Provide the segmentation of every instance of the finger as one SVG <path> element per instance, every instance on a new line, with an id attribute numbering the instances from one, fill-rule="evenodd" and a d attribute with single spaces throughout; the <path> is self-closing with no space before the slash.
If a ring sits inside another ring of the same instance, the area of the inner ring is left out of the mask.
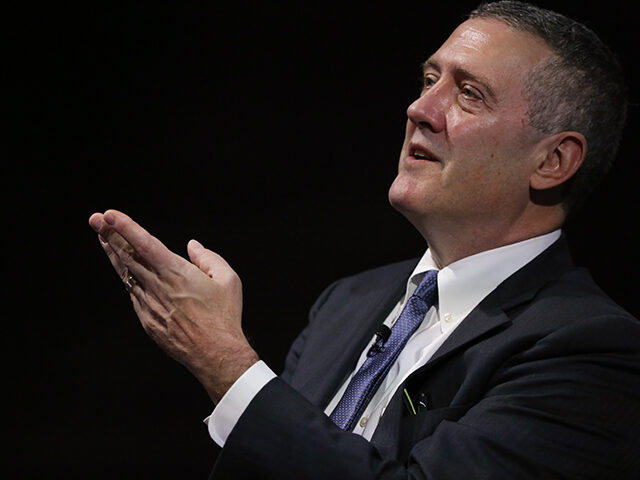
<path id="1" fill-rule="evenodd" d="M 153 236 L 124 213 L 114 210 L 109 210 L 104 213 L 103 219 L 110 229 L 118 233 L 127 244 L 132 247 L 133 251 L 138 256 L 148 265 L 152 265 L 158 267 L 173 266 L 180 257 L 174 254 L 159 240 Z M 119 246 L 125 246 L 121 242 L 117 242 Z"/>
<path id="2" fill-rule="evenodd" d="M 114 210 L 109 210 L 103 214 L 98 213 L 91 216 L 89 220 L 90 225 L 108 242 L 121 263 L 142 280 L 148 275 L 149 271 L 156 275 L 161 272 L 178 271 L 186 264 L 185 260 L 167 249 L 163 244 L 125 214 Z"/>
<path id="3" fill-rule="evenodd" d="M 89 224 L 98 234 L 99 232 L 102 221 L 102 213 L 95 213 L 90 216 L 90 217 L 88 221 Z"/>
<path id="4" fill-rule="evenodd" d="M 121 278 L 123 279 L 126 272 L 126 266 L 122 263 L 117 255 L 109 243 L 102 235 L 97 235 L 101 246 L 105 252 L 111 263 L 113 267 Z"/>
<path id="5" fill-rule="evenodd" d="M 112 228 L 106 228 L 102 235 L 118 259 L 125 267 L 130 268 L 140 275 L 145 275 L 147 270 L 154 270 L 152 265 L 146 262 L 143 258 L 125 238 Z"/>
<path id="6" fill-rule="evenodd" d="M 139 284 L 138 279 L 120 259 L 111 246 L 103 237 L 99 235 L 100 243 L 114 269 L 124 284 L 126 289 L 129 293 L 134 295 L 139 294 L 142 290 Z M 137 274 L 141 278 L 146 279 L 146 275 L 140 276 L 140 273 Z"/>
<path id="7" fill-rule="evenodd" d="M 118 254 L 119 251 L 127 249 L 127 255 L 131 255 L 135 252 L 130 245 L 118 232 L 111 228 L 109 224 L 105 221 L 103 213 L 95 213 L 89 218 L 89 223 L 94 230 L 98 233 L 101 244 L 109 256 L 112 252 Z M 106 249 L 108 245 L 111 250 Z"/>
<path id="8" fill-rule="evenodd" d="M 128 270 L 131 269 L 137 275 L 141 277 L 146 276 L 149 266 L 143 263 L 131 245 L 117 232 L 106 223 L 102 214 L 95 214 L 91 216 L 89 223 L 97 231 L 101 245 L 119 276 L 125 281 L 128 275 Z"/>
<path id="9" fill-rule="evenodd" d="M 120 278 L 126 289 L 130 294 L 135 294 L 142 291 L 139 280 L 145 285 L 150 285 L 148 266 L 140 264 L 135 252 L 122 236 L 112 229 L 109 226 L 104 220 L 104 214 L 96 213 L 90 217 L 89 222 L 93 229 L 100 233 L 98 235 L 100 243 L 114 269 Z"/>

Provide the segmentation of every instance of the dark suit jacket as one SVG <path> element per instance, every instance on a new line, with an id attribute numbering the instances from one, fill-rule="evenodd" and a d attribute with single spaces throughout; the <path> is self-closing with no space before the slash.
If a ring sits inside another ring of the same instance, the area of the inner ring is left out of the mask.
<path id="1" fill-rule="evenodd" d="M 266 385 L 242 415 L 219 456 L 213 474 L 213 478 L 332 479 L 463 479 L 640 478 L 640 323 L 614 303 L 595 284 L 587 272 L 572 265 L 564 237 L 500 285 L 468 315 L 426 365 L 411 375 L 404 386 L 413 398 L 424 398 L 429 407 L 414 415 L 406 408 L 400 388 L 383 414 L 372 441 L 338 429 L 322 412 L 393 305 L 398 301 L 416 261 L 403 262 L 367 272 L 333 283 L 312 308 L 309 325 L 291 347 L 283 374 Z"/>

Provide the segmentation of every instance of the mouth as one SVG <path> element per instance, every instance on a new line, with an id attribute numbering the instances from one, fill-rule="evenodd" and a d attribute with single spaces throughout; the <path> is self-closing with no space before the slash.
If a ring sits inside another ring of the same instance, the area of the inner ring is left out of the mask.
<path id="1" fill-rule="evenodd" d="M 438 162 L 440 161 L 434 154 L 424 147 L 416 144 L 410 144 L 409 149 L 409 157 L 415 160 L 419 161 Z"/>

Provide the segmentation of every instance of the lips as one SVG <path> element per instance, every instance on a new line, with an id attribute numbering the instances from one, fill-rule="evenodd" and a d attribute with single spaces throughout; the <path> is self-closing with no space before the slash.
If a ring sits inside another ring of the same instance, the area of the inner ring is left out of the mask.
<path id="1" fill-rule="evenodd" d="M 423 146 L 413 143 L 411 143 L 409 147 L 409 156 L 416 160 L 423 161 L 429 161 L 438 162 L 440 161 L 430 150 Z"/>

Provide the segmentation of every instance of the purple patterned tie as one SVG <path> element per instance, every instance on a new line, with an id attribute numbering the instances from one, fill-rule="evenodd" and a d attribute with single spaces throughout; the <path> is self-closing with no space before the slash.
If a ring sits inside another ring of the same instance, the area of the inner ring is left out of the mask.
<path id="1" fill-rule="evenodd" d="M 437 270 L 429 270 L 425 275 L 415 292 L 410 298 L 399 316 L 383 349 L 373 356 L 368 356 L 364 363 L 352 378 L 344 394 L 330 416 L 334 423 L 344 430 L 352 430 L 356 422 L 368 404 L 401 351 L 411 336 L 423 320 L 427 312 L 437 301 Z"/>

